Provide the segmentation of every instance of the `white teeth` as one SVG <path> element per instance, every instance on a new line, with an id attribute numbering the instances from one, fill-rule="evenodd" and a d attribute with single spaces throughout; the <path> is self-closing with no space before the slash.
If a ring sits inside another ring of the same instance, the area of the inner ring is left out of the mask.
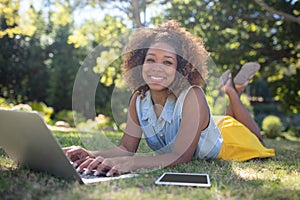
<path id="1" fill-rule="evenodd" d="M 150 76 L 151 79 L 156 80 L 163 80 L 163 77 Z"/>

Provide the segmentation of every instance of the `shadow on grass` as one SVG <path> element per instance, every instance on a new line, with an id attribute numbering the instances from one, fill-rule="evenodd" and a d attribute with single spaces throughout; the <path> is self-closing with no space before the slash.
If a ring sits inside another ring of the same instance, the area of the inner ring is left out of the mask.
<path id="1" fill-rule="evenodd" d="M 300 194 L 299 178 L 300 148 L 299 142 L 286 141 L 266 140 L 267 146 L 276 150 L 276 157 L 269 159 L 259 159 L 246 162 L 237 162 L 218 160 L 212 160 L 204 161 L 194 160 L 190 163 L 166 169 L 161 169 L 143 172 L 136 178 L 112 181 L 104 183 L 89 185 L 81 185 L 76 182 L 67 182 L 44 173 L 39 173 L 33 172 L 27 169 L 17 167 L 6 155 L 4 151 L 0 149 L 0 196 L 4 199 L 101 199 L 157 199 L 273 199 L 297 199 Z M 191 187 L 161 186 L 157 186 L 153 183 L 162 173 L 167 171 L 180 172 L 207 173 L 211 176 L 212 188 L 206 189 Z M 82 136 L 76 133 L 64 133 L 56 132 L 55 134 L 62 146 L 79 145 L 83 145 L 82 140 Z M 108 133 L 112 141 L 119 142 L 119 133 Z M 94 138 L 86 133 L 85 137 Z"/>
<path id="2" fill-rule="evenodd" d="M 52 176 L 45 173 L 39 173 L 31 171 L 31 170 L 14 166 L 11 168 L 9 167 L 5 169 L 1 163 L 0 176 L 0 193 L 1 199 L 35 199 L 62 191 L 66 191 L 71 187 L 70 183 Z"/>

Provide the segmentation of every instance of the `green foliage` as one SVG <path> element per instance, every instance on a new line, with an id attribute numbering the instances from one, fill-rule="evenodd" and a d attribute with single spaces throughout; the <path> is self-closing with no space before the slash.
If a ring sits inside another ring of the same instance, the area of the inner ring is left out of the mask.
<path id="1" fill-rule="evenodd" d="M 42 18 L 39 13 L 35 12 L 31 7 L 31 12 L 36 16 L 31 19 L 33 24 L 35 24 L 40 29 L 29 36 L 21 32 L 13 34 L 12 36 L 4 35 L 0 40 L 0 52 L 1 50 L 0 59 L 0 96 L 1 96 L 14 103 L 21 103 L 25 101 L 37 100 L 38 101 L 44 101 L 45 95 L 45 80 L 47 80 L 44 76 L 46 77 L 44 61 L 46 57 L 40 42 L 41 32 L 44 28 L 44 24 L 40 23 Z M 18 26 L 17 21 L 12 24 L 7 24 L 7 22 L 2 20 L 7 17 L 4 11 L 0 24 L 1 29 Z M 15 18 L 20 17 L 14 12 Z M 9 7 L 5 9 L 10 9 Z"/>
<path id="2" fill-rule="evenodd" d="M 110 104 L 110 96 L 115 84 L 121 77 L 121 61 L 119 57 L 122 47 L 128 38 L 127 32 L 128 28 L 136 27 L 136 16 L 143 16 L 144 24 L 147 25 L 160 23 L 168 19 L 176 19 L 192 33 L 202 37 L 208 49 L 220 72 L 231 69 L 234 75 L 246 61 L 258 61 L 262 66 L 261 70 L 254 79 L 253 85 L 247 94 L 251 96 L 262 96 L 266 101 L 273 100 L 278 101 L 285 112 L 292 115 L 299 113 L 300 97 L 299 86 L 299 56 L 300 26 L 296 23 L 290 22 L 285 18 L 267 12 L 253 1 L 239 0 L 217 1 L 190 0 L 180 1 L 136 1 L 140 9 L 134 9 L 132 1 L 117 0 L 113 1 L 102 0 L 98 1 L 68 1 L 52 0 L 42 4 L 39 11 L 33 4 L 21 12 L 20 5 L 21 0 L 0 0 L 0 96 L 15 104 L 33 101 L 45 102 L 57 111 L 71 108 L 72 89 L 76 73 L 85 57 L 94 48 L 100 45 L 102 49 L 97 55 L 93 68 L 94 72 L 101 76 L 96 96 L 96 111 L 111 117 Z M 275 9 L 297 17 L 299 13 L 299 1 L 281 1 L 271 0 L 266 3 Z M 84 19 L 78 24 L 74 21 L 78 11 L 91 7 L 105 13 L 97 18 Z M 216 109 L 216 113 L 223 113 L 223 103 L 219 98 L 217 92 L 211 90 L 213 109 Z M 121 11 L 116 15 L 106 14 L 105 9 L 110 9 L 116 4 Z M 159 12 L 148 12 L 154 9 Z"/>
<path id="3" fill-rule="evenodd" d="M 77 128 L 80 130 L 84 130 L 86 132 L 88 131 L 93 132 L 101 130 L 113 130 L 117 129 L 117 128 L 114 121 L 110 118 L 102 114 L 97 115 L 94 119 L 82 120 L 77 124 Z"/>
<path id="4" fill-rule="evenodd" d="M 9 104 L 5 98 L 0 97 L 0 108 L 4 108 L 9 106 Z"/>
<path id="5" fill-rule="evenodd" d="M 48 107 L 45 103 L 36 101 L 34 101 L 28 104 L 22 104 L 24 103 L 18 104 L 9 103 L 6 99 L 0 97 L 0 109 L 10 109 L 14 110 L 33 111 L 37 111 L 42 116 L 46 123 L 52 123 L 51 118 L 54 111 L 52 107 Z"/>
<path id="6" fill-rule="evenodd" d="M 69 110 L 63 110 L 59 111 L 56 115 L 55 113 L 55 117 L 54 120 L 57 121 L 62 121 L 67 122 L 70 126 L 74 127 L 75 124 L 74 121 L 73 111 Z"/>
<path id="7" fill-rule="evenodd" d="M 128 31 L 125 24 L 120 18 L 113 16 L 109 15 L 105 15 L 104 19 L 100 22 L 96 22 L 91 20 L 88 21 L 78 28 L 79 29 L 68 37 L 68 44 L 74 44 L 74 48 L 84 47 L 88 47 L 92 44 L 97 45 L 95 49 L 88 53 L 97 55 L 94 66 L 87 66 L 90 68 L 96 73 L 100 75 L 100 83 L 107 87 L 114 85 L 116 81 L 120 80 L 121 76 L 121 66 L 120 68 L 122 62 L 121 57 L 122 49 L 128 38 Z"/>
<path id="8" fill-rule="evenodd" d="M 53 43 L 49 48 L 53 55 L 52 61 L 50 66 L 49 73 L 50 78 L 49 81 L 49 86 L 47 89 L 47 95 L 46 102 L 50 105 L 54 107 L 57 112 L 63 109 L 72 109 L 72 96 L 73 86 L 75 79 L 76 73 L 79 67 L 78 62 L 76 58 L 76 54 L 72 45 L 66 45 L 66 41 L 68 36 L 68 27 L 61 27 L 56 37 L 56 42 Z"/>
<path id="9" fill-rule="evenodd" d="M 75 125 L 76 121 L 77 123 L 81 122 L 86 121 L 85 117 L 75 111 L 71 110 L 62 110 L 60 111 L 54 115 L 54 121 L 62 121 L 67 122 L 70 126 L 75 127 L 76 123 Z"/>
<path id="10" fill-rule="evenodd" d="M 286 118 L 287 123 L 286 124 L 286 125 L 289 135 L 300 138 L 300 114 L 296 114 L 298 115 L 292 115 Z"/>
<path id="11" fill-rule="evenodd" d="M 292 23 L 285 19 L 267 12 L 261 7 L 253 1 L 241 0 L 215 1 L 207 1 L 198 0 L 194 1 L 171 1 L 169 6 L 163 14 L 165 20 L 170 18 L 178 20 L 189 30 L 193 33 L 202 37 L 215 62 L 221 70 L 232 69 L 233 77 L 244 63 L 250 61 L 257 61 L 262 65 L 259 76 L 268 82 L 265 88 L 272 88 L 263 91 L 272 93 L 266 98 L 274 98 L 279 102 L 286 112 L 295 114 L 299 112 L 300 98 L 300 94 L 299 89 L 294 87 L 299 86 L 299 60 L 299 56 L 300 26 L 296 23 Z M 299 12 L 299 2 L 270 0 L 267 4 L 278 10 L 294 15 Z M 256 92 L 257 87 L 250 91 L 250 96 L 259 96 Z"/>
<path id="12" fill-rule="evenodd" d="M 250 102 L 247 94 L 243 93 L 241 96 L 241 101 L 246 108 L 252 116 L 253 118 L 253 107 Z"/>
<path id="13" fill-rule="evenodd" d="M 290 65 L 297 65 L 296 69 L 289 67 L 289 69 L 281 69 L 281 71 L 284 70 L 288 70 L 292 72 L 287 74 L 283 73 L 283 74 L 281 79 L 273 81 L 273 85 L 276 86 L 272 88 L 274 94 L 275 93 L 276 94 L 275 99 L 279 101 L 285 102 L 282 106 L 285 111 L 289 111 L 287 112 L 292 115 L 300 113 L 300 91 L 299 87 L 300 81 L 299 76 L 300 78 L 300 60 L 298 61 L 299 63 L 295 64 L 291 63 Z"/>
<path id="14" fill-rule="evenodd" d="M 300 137 L 300 126 L 296 127 L 297 126 L 291 126 L 288 131 L 288 134 L 296 137 Z"/>
<path id="15" fill-rule="evenodd" d="M 48 107 L 45 103 L 41 102 L 39 102 L 35 101 L 31 103 L 32 110 L 38 111 L 43 117 L 46 123 L 50 123 L 51 119 L 51 117 L 54 111 L 52 107 Z"/>
<path id="16" fill-rule="evenodd" d="M 206 98 L 208 103 L 210 107 L 210 109 L 213 115 L 225 115 L 226 111 L 227 104 L 228 100 L 227 102 L 228 99 L 222 96 L 221 96 L 214 98 L 211 96 L 207 95 Z"/>
<path id="17" fill-rule="evenodd" d="M 71 99 L 74 80 L 80 61 L 83 57 L 83 49 L 74 51 L 73 45 L 67 45 L 67 39 L 71 30 L 71 21 L 56 22 L 54 19 L 63 19 L 63 13 L 61 8 L 56 16 L 49 9 L 49 15 L 52 21 L 47 21 L 45 17 L 45 10 L 37 11 L 30 7 L 30 11 L 32 15 L 31 21 L 37 28 L 33 35 L 29 37 L 22 33 L 14 34 L 12 38 L 5 34 L 0 40 L 0 48 L 1 52 L 0 59 L 0 95 L 15 104 L 25 102 L 36 101 L 45 102 L 57 111 L 64 109 L 71 109 Z M 14 24 L 7 24 L 4 18 L 8 18 L 7 13 L 3 12 L 1 16 L 1 30 L 11 26 L 18 26 L 19 20 L 15 20 Z M 14 14 L 16 18 L 26 18 L 26 15 L 17 15 L 20 13 L 16 12 Z M 10 8 L 8 4 L 1 4 L 1 6 L 5 6 L 5 10 Z M 63 8 L 63 5 L 56 4 L 57 7 Z M 70 10 L 67 6 L 64 10 Z M 19 7 L 15 7 L 17 10 Z M 69 22 L 69 24 L 64 23 Z"/>
<path id="18" fill-rule="evenodd" d="M 0 34 L 0 38 L 6 37 L 13 38 L 16 36 L 14 35 L 19 35 L 32 36 L 35 32 L 37 28 L 33 23 L 33 20 L 34 22 L 36 16 L 34 10 L 30 7 L 28 10 L 24 11 L 24 16 L 22 17 L 18 15 L 18 12 L 20 8 L 20 0 L 0 0 L 0 21 L 1 19 L 0 27 L 1 25 Z"/>
<path id="19" fill-rule="evenodd" d="M 229 103 L 229 100 L 227 96 L 217 96 L 217 98 L 213 98 L 212 96 L 208 95 L 206 97 L 212 113 L 214 115 L 226 115 L 226 110 Z M 251 105 L 249 100 L 246 94 L 243 93 L 241 96 L 241 101 L 246 108 L 250 113 L 252 115 L 254 115 L 253 108 L 253 106 Z"/>
<path id="20" fill-rule="evenodd" d="M 290 123 L 289 116 L 281 110 L 278 102 L 271 101 L 267 102 L 258 102 L 252 103 L 254 114 L 254 116 L 255 120 L 260 127 L 262 127 L 262 122 L 265 117 L 269 115 L 274 115 L 280 118 L 281 122 L 282 122 L 284 127 L 288 127 Z"/>
<path id="21" fill-rule="evenodd" d="M 270 116 L 265 117 L 262 123 L 262 127 L 264 135 L 265 135 L 269 138 L 275 138 L 281 135 L 282 134 L 283 126 L 281 121 L 279 117 L 272 115 L 268 115 Z"/>

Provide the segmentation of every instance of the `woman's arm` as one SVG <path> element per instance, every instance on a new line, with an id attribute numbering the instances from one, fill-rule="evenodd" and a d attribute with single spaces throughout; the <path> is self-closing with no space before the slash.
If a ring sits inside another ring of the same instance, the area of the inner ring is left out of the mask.
<path id="1" fill-rule="evenodd" d="M 209 110 L 204 93 L 201 89 L 195 87 L 190 90 L 187 95 L 184 102 L 183 108 L 182 119 L 180 127 L 173 147 L 173 151 L 170 153 L 154 156 L 135 156 L 119 158 L 104 159 L 102 163 L 98 168 L 98 172 L 99 171 L 110 168 L 109 174 L 118 174 L 131 171 L 135 171 L 139 169 L 163 168 L 189 162 L 192 158 L 197 147 L 197 146 L 202 129 L 203 130 L 208 126 L 210 118 Z"/>
<path id="2" fill-rule="evenodd" d="M 80 166 L 77 168 L 80 172 L 84 168 L 91 170 L 100 164 L 104 159 L 118 157 L 122 157 L 133 156 L 137 149 L 142 135 L 142 131 L 139 124 L 137 115 L 136 110 L 136 101 L 137 95 L 136 92 L 133 96 L 129 105 L 127 121 L 125 130 L 119 146 L 105 151 L 89 151 L 81 147 L 75 146 L 72 148 L 66 149 L 66 153 L 68 157 L 73 158 L 77 155 L 82 155 L 75 160 L 70 159 L 74 162 L 74 166 Z"/>
<path id="3" fill-rule="evenodd" d="M 189 162 L 192 158 L 197 147 L 201 133 L 204 129 L 208 127 L 210 119 L 210 113 L 205 94 L 204 94 L 203 90 L 197 87 L 192 87 L 194 88 L 190 89 L 186 97 L 183 105 L 182 118 L 177 137 L 176 138 L 173 149 L 173 153 L 178 154 L 178 159 L 174 163 L 170 163 L 171 165 Z"/>
<path id="4" fill-rule="evenodd" d="M 124 133 L 119 146 L 113 149 L 105 151 L 96 151 L 90 152 L 95 156 L 93 157 L 101 156 L 105 158 L 113 157 L 128 156 L 132 156 L 137 150 L 140 140 L 142 136 L 142 130 L 141 130 L 137 115 L 136 109 L 136 105 L 137 93 L 134 93 L 131 99 L 128 110 L 126 126 L 124 132 Z"/>
<path id="5" fill-rule="evenodd" d="M 194 87 L 188 93 L 183 104 L 182 119 L 175 142 L 173 147 L 173 151 L 167 154 L 155 156 L 150 159 L 145 160 L 141 158 L 136 157 L 136 163 L 144 163 L 146 167 L 152 165 L 154 168 L 157 163 L 159 167 L 166 167 L 188 162 L 191 160 L 197 147 L 201 132 L 203 130 L 208 126 L 210 118 L 209 109 L 204 92 L 200 88 Z"/>
<path id="6" fill-rule="evenodd" d="M 74 164 L 78 166 L 89 158 L 93 158 L 97 157 L 108 158 L 124 156 L 132 156 L 136 151 L 138 147 L 142 133 L 141 128 L 140 128 L 136 111 L 136 102 L 137 94 L 135 93 L 131 99 L 128 110 L 128 114 L 126 126 L 124 133 L 119 146 L 105 151 L 90 151 L 79 146 L 74 146 L 62 148 L 71 161 L 76 163 Z"/>

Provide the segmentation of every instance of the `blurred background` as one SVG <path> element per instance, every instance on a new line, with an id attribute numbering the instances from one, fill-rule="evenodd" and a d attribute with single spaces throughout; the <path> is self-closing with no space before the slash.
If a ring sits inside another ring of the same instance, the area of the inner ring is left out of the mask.
<path id="1" fill-rule="evenodd" d="M 28 110 L 37 110 L 43 113 L 45 120 L 50 124 L 60 121 L 67 122 L 70 126 L 74 126 L 72 111 L 72 91 L 77 72 L 88 54 L 97 46 L 101 45 L 103 50 L 93 68 L 94 72 L 101 74 L 95 98 L 96 111 L 104 124 L 112 125 L 111 119 L 112 115 L 110 97 L 113 89 L 121 77 L 121 59 L 116 59 L 104 68 L 102 64 L 121 54 L 121 48 L 128 38 L 110 39 L 123 34 L 126 35 L 128 29 L 153 26 L 170 19 L 178 20 L 180 24 L 192 33 L 202 38 L 219 72 L 231 69 L 234 75 L 245 62 L 255 61 L 261 65 L 261 69 L 256 75 L 245 95 L 243 100 L 261 127 L 264 119 L 269 116 L 275 116 L 280 122 L 279 129 L 300 137 L 300 2 L 296 0 L 166 0 L 148 1 L 132 0 L 128 1 L 116 0 L 0 0 L 0 108 L 10 108 Z M 213 105 L 214 112 L 218 115 L 218 107 L 215 101 Z"/>

